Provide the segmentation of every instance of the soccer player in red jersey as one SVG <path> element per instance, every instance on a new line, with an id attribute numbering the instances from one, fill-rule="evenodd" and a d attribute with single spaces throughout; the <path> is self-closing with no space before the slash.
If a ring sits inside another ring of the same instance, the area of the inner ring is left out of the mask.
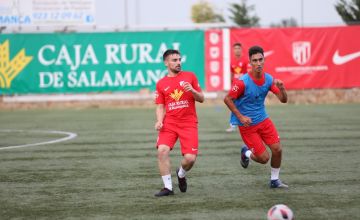
<path id="1" fill-rule="evenodd" d="M 282 148 L 277 130 L 266 112 L 264 102 L 269 91 L 273 92 L 282 103 L 287 103 L 287 94 L 283 82 L 278 79 L 274 79 L 270 74 L 263 72 L 264 62 L 265 62 L 263 49 L 257 45 L 249 49 L 249 57 L 252 68 L 251 72 L 244 75 L 239 79 L 235 79 L 229 92 L 224 99 L 225 103 L 232 112 L 231 118 L 231 122 L 238 125 L 241 137 L 246 145 L 241 150 L 241 165 L 246 169 L 249 164 L 249 158 L 261 164 L 266 164 L 270 158 L 270 156 L 266 149 L 265 144 L 271 149 L 271 169 L 270 188 L 287 188 L 288 186 L 280 181 L 279 177 L 282 154 Z"/>
<path id="2" fill-rule="evenodd" d="M 248 69 L 249 63 L 247 58 L 245 57 L 243 57 L 243 49 L 241 43 L 238 42 L 233 44 L 233 55 L 231 59 L 230 67 L 231 75 L 231 82 L 235 81 L 233 80 L 239 78 L 248 71 Z M 231 124 L 231 121 L 230 123 L 230 127 L 226 129 L 226 132 L 232 132 L 236 130 L 236 125 Z"/>
<path id="3" fill-rule="evenodd" d="M 245 57 L 243 57 L 243 49 L 241 43 L 237 43 L 233 44 L 233 52 L 234 56 L 231 59 L 231 65 L 230 69 L 232 76 L 232 82 L 234 78 L 238 78 L 240 77 L 247 72 L 249 63 L 247 58 Z"/>
<path id="4" fill-rule="evenodd" d="M 180 166 L 176 171 L 179 187 L 181 192 L 186 192 L 187 188 L 187 184 L 185 175 L 192 167 L 196 160 L 198 152 L 198 123 L 195 105 L 195 101 L 204 102 L 204 97 L 195 74 L 191 72 L 186 72 L 181 70 L 181 56 L 179 51 L 170 49 L 163 54 L 163 59 L 168 71 L 167 75 L 156 83 L 155 103 L 157 104 L 156 111 L 156 118 L 155 129 L 159 131 L 157 142 L 158 160 L 158 164 L 161 176 L 164 184 L 164 188 L 154 195 L 158 197 L 172 195 L 174 194 L 172 185 L 171 174 L 171 168 L 169 154 L 179 137 L 183 158 Z"/>

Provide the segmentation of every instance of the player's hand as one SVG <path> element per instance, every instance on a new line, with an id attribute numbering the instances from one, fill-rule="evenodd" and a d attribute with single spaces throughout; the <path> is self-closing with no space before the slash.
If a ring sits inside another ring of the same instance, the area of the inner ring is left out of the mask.
<path id="1" fill-rule="evenodd" d="M 279 80 L 280 79 L 275 79 L 274 82 L 276 86 L 280 89 L 284 89 L 284 85 L 283 81 Z"/>
<path id="2" fill-rule="evenodd" d="M 184 82 L 182 86 L 183 86 L 185 92 L 191 91 L 195 90 L 194 89 L 190 83 L 188 82 Z"/>
<path id="3" fill-rule="evenodd" d="M 240 122 L 245 126 L 243 127 L 247 127 L 250 126 L 252 122 L 251 118 L 245 116 L 241 116 L 243 117 L 239 118 Z"/>
<path id="4" fill-rule="evenodd" d="M 163 126 L 163 123 L 159 121 L 158 120 L 155 124 L 155 126 L 154 126 L 156 130 L 160 130 Z"/>

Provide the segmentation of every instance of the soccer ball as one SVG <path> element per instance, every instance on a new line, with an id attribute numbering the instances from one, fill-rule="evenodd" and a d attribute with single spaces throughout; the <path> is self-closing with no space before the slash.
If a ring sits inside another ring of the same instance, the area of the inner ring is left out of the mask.
<path id="1" fill-rule="evenodd" d="M 293 220 L 294 218 L 294 216 L 292 210 L 287 206 L 283 204 L 278 204 L 276 205 L 275 205 L 268 210 L 267 217 L 268 220 Z"/>

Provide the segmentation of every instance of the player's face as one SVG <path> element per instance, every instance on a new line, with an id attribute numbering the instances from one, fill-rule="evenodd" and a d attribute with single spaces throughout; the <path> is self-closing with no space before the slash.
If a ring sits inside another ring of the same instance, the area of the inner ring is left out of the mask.
<path id="1" fill-rule="evenodd" d="M 234 55 L 240 57 L 242 54 L 242 47 L 240 46 L 235 46 L 233 47 Z"/>
<path id="2" fill-rule="evenodd" d="M 264 63 L 264 56 L 260 53 L 256 53 L 258 54 L 253 54 L 250 59 L 251 64 L 252 68 L 252 71 L 255 73 L 261 73 L 263 71 Z"/>
<path id="3" fill-rule="evenodd" d="M 168 70 L 172 72 L 173 73 L 179 73 L 181 70 L 181 56 L 178 54 L 172 54 L 168 56 L 165 61 L 165 65 L 167 66 Z"/>

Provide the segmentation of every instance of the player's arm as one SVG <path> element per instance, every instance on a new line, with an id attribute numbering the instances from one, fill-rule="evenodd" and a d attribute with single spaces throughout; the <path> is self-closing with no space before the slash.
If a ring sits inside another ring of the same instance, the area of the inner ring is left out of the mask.
<path id="1" fill-rule="evenodd" d="M 229 95 L 226 95 L 224 99 L 224 103 L 226 104 L 230 111 L 234 113 L 235 115 L 245 127 L 249 126 L 252 122 L 251 118 L 248 117 L 241 114 L 239 110 L 236 107 L 234 103 L 234 99 Z"/>
<path id="2" fill-rule="evenodd" d="M 281 80 L 277 79 L 274 80 L 274 84 L 278 89 L 280 91 L 275 93 L 275 94 L 279 100 L 283 103 L 287 103 L 288 100 L 287 95 L 286 88 L 285 90 L 284 84 Z"/>
<path id="3" fill-rule="evenodd" d="M 192 92 L 194 97 L 196 101 L 201 102 L 199 103 L 203 103 L 205 99 L 204 96 L 204 95 L 201 91 L 199 92 L 195 90 L 193 91 Z"/>
<path id="4" fill-rule="evenodd" d="M 190 91 L 193 95 L 194 99 L 199 102 L 202 103 L 204 102 L 204 93 L 203 95 L 202 91 L 198 91 L 194 89 L 190 83 L 186 82 L 184 84 L 184 90 L 186 91 Z"/>
<path id="5" fill-rule="evenodd" d="M 156 130 L 160 130 L 163 126 L 163 120 L 165 115 L 165 111 L 164 104 L 157 104 L 156 111 L 156 118 L 157 120 L 155 124 L 155 128 Z"/>
<path id="6" fill-rule="evenodd" d="M 158 83 L 156 86 L 155 96 L 156 112 L 156 119 L 155 126 L 154 126 L 156 130 L 160 130 L 163 126 L 163 122 L 165 115 L 166 111 L 165 106 L 165 99 L 161 89 L 160 90 Z"/>
<path id="7" fill-rule="evenodd" d="M 224 103 L 226 104 L 230 111 L 234 113 L 235 115 L 245 127 L 249 126 L 252 122 L 251 118 L 248 117 L 241 114 L 234 103 L 234 100 L 241 97 L 243 95 L 245 88 L 245 87 L 241 80 L 235 79 L 231 89 L 224 99 Z"/>
<path id="8" fill-rule="evenodd" d="M 186 82 L 184 82 L 183 87 L 184 87 L 184 91 L 186 92 L 190 91 L 193 95 L 194 99 L 199 102 L 202 103 L 204 102 L 204 96 L 199 85 L 197 78 L 194 75 L 193 78 L 192 83 Z"/>

